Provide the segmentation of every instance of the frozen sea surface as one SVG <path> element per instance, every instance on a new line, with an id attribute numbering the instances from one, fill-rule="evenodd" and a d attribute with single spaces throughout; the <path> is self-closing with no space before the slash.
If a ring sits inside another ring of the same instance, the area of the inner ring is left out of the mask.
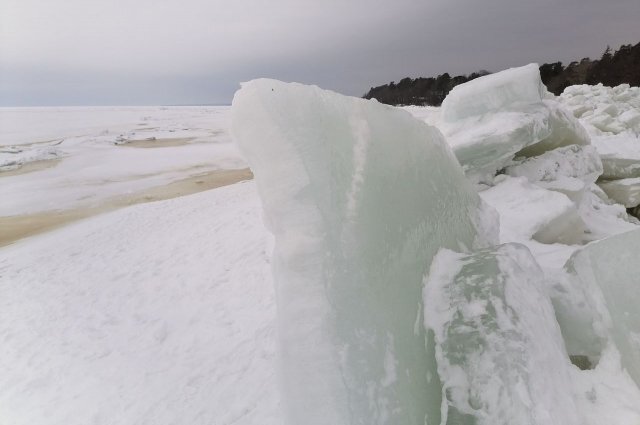
<path id="1" fill-rule="evenodd" d="M 111 197 L 129 194 L 219 169 L 241 169 L 247 166 L 229 135 L 230 119 L 230 107 L 105 107 L 101 108 L 0 108 L 0 200 L 0 217 L 74 208 L 78 206 L 94 206 Z M 24 172 L 37 163 L 38 167 L 33 172 Z"/>

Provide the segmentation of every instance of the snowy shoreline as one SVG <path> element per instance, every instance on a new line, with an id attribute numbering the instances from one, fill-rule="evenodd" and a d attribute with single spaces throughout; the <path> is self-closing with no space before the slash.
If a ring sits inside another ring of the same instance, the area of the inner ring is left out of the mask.
<path id="1" fill-rule="evenodd" d="M 331 413 L 335 425 L 357 421 L 404 425 L 472 417 L 490 424 L 635 425 L 640 421 L 640 359 L 637 353 L 638 253 L 640 223 L 621 206 L 638 201 L 640 90 L 578 86 L 557 99 L 546 94 L 533 65 L 475 82 L 454 92 L 442 108 L 394 108 L 306 86 L 263 80 L 247 84 L 234 103 L 234 135 L 245 151 L 241 154 L 231 137 L 231 108 L 114 108 L 62 111 L 64 118 L 39 108 L 31 119 L 49 116 L 50 134 L 41 126 L 20 136 L 18 123 L 11 142 L 1 141 L 7 156 L 49 149 L 54 136 L 59 162 L 30 162 L 22 173 L 0 175 L 0 230 L 0 279 L 0 416 L 15 425 L 111 423 L 283 425 L 305 417 L 324 424 Z M 78 127 L 73 114 L 91 124 Z"/>

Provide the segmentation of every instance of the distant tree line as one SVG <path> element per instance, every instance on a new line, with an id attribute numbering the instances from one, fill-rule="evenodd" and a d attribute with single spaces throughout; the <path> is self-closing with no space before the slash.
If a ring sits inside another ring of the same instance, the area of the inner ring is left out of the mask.
<path id="1" fill-rule="evenodd" d="M 578 62 L 572 62 L 565 67 L 561 62 L 547 63 L 540 66 L 540 72 L 543 83 L 547 86 L 548 90 L 559 96 L 567 86 L 579 84 L 596 84 L 601 83 L 607 86 L 615 86 L 623 83 L 627 83 L 633 86 L 640 86 L 640 42 L 634 46 L 630 44 L 622 46 L 613 53 L 609 46 L 598 61 L 584 58 Z M 447 72 L 436 77 L 404 78 L 397 83 L 393 82 L 380 86 L 371 88 L 363 97 L 367 99 L 375 98 L 382 103 L 394 105 L 426 105 L 439 106 L 452 88 L 490 73 L 484 70 L 470 74 L 451 77 Z"/>

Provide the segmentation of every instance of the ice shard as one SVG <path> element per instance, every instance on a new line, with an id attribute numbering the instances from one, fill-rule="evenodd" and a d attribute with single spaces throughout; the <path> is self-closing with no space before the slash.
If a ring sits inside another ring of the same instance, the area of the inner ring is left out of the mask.
<path id="1" fill-rule="evenodd" d="M 640 138 L 627 136 L 610 136 L 608 137 L 594 137 L 593 142 L 601 158 L 603 165 L 603 172 L 602 177 L 605 179 L 613 179 L 636 178 L 640 177 Z"/>
<path id="2" fill-rule="evenodd" d="M 587 184 L 595 183 L 604 170 L 597 150 L 592 146 L 571 145 L 548 151 L 539 156 L 526 158 L 516 159 L 513 165 L 506 167 L 506 174 L 516 177 L 526 177 L 531 183 L 556 181 L 565 178 L 578 179 Z"/>
<path id="3" fill-rule="evenodd" d="M 470 254 L 461 254 L 444 249 L 435 258 L 424 287 L 425 325 L 435 334 L 437 366 L 445 397 L 442 406 L 443 423 L 450 425 L 576 425 L 585 423 L 572 395 L 571 367 L 550 299 L 546 291 L 543 273 L 526 247 L 518 244 L 506 244 L 496 248 L 480 250 Z"/>
<path id="4" fill-rule="evenodd" d="M 612 199 L 628 208 L 632 208 L 638 206 L 640 203 L 640 178 L 629 178 L 610 181 L 602 181 L 599 185 L 606 194 Z"/>
<path id="5" fill-rule="evenodd" d="M 465 250 L 492 237 L 476 229 L 491 228 L 491 217 L 481 215 L 481 202 L 439 131 L 412 117 L 408 112 L 372 101 L 348 97 L 314 87 L 263 79 L 245 83 L 234 97 L 232 111 L 232 133 L 245 154 L 254 173 L 263 204 L 266 225 L 275 236 L 273 267 L 276 287 L 284 412 L 287 425 L 320 425 L 373 424 L 406 425 L 439 424 L 441 389 L 437 376 L 432 344 L 426 347 L 421 304 L 422 279 L 439 247 Z"/>
<path id="6" fill-rule="evenodd" d="M 481 197 L 500 214 L 500 239 L 501 243 L 512 242 L 522 242 L 532 239 L 545 244 L 557 243 L 572 244 L 582 241 L 585 225 L 579 214 L 575 204 L 565 195 L 556 191 L 545 190 L 528 182 L 526 178 L 502 175 L 497 177 L 494 186 L 480 193 Z"/>
<path id="7" fill-rule="evenodd" d="M 590 335 L 595 335 L 600 338 L 607 335 L 615 345 L 620 353 L 622 365 L 638 385 L 640 385 L 640 311 L 638 307 L 640 303 L 640 229 L 613 236 L 603 240 L 591 243 L 573 255 L 567 263 L 566 269 L 574 279 L 574 288 L 579 287 L 590 295 L 584 304 L 590 305 L 594 314 L 592 319 L 593 331 Z M 570 333 L 571 329 L 567 327 L 566 333 Z"/>

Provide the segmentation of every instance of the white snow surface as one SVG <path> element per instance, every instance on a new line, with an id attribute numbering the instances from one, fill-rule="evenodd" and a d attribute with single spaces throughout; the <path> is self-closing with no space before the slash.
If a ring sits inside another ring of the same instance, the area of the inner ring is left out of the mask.
<path id="1" fill-rule="evenodd" d="M 261 207 L 252 181 L 172 200 L 138 205 L 80 222 L 0 249 L 0 423 L 9 425 L 166 424 L 241 424 L 280 425 L 279 398 L 275 375 L 275 306 L 269 259 L 270 241 L 261 221 Z"/>

